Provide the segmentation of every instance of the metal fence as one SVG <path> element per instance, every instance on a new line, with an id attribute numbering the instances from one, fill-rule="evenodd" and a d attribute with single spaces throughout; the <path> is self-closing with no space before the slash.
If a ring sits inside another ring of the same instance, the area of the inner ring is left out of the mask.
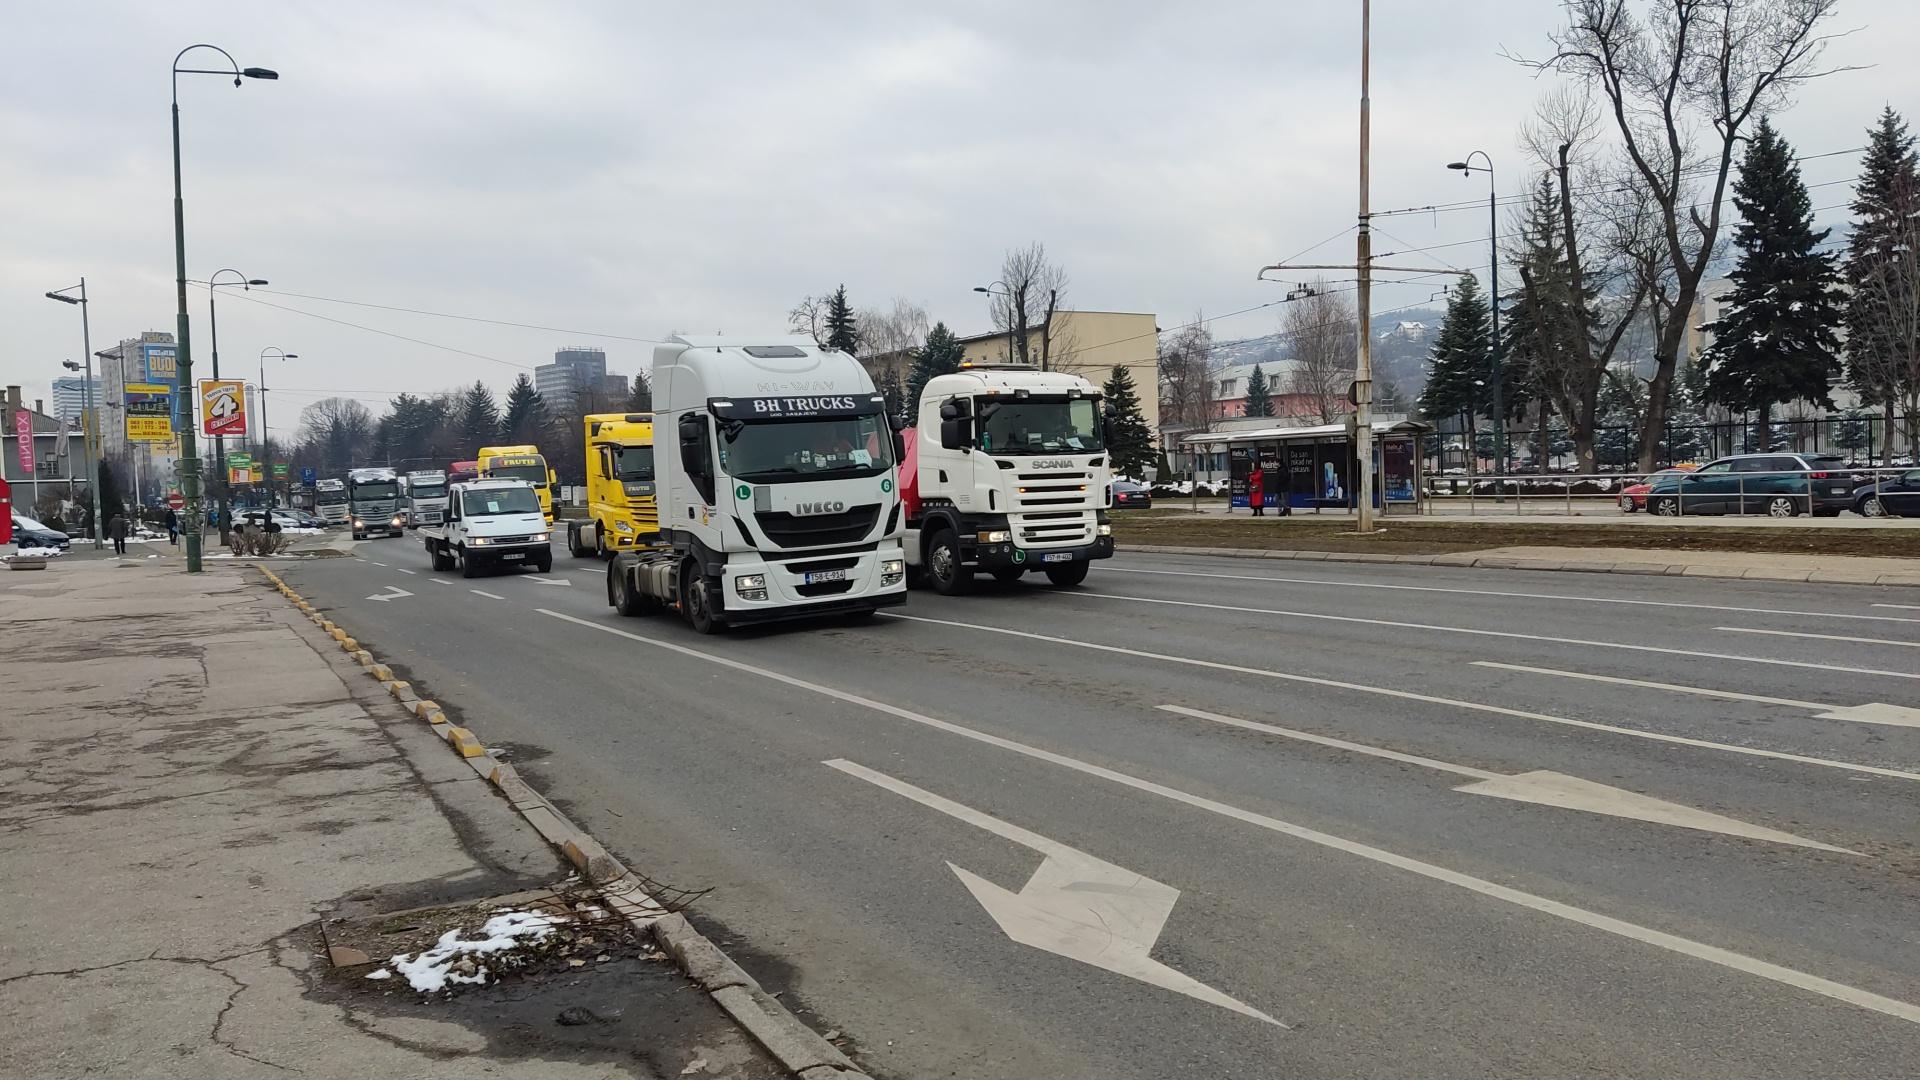
<path id="1" fill-rule="evenodd" d="M 1892 443 L 1901 448 L 1891 450 L 1883 415 L 1863 415 L 1772 420 L 1766 446 L 1761 444 L 1758 422 L 1750 419 L 1667 425 L 1654 457 L 1660 468 L 1740 453 L 1806 453 L 1841 454 L 1863 467 L 1904 467 L 1914 464 L 1914 448 L 1905 445 L 1906 416 L 1895 415 Z M 1508 427 L 1505 437 L 1509 464 L 1525 461 L 1555 472 L 1574 459 L 1571 438 L 1562 426 L 1549 427 L 1543 455 L 1537 429 Z M 1595 429 L 1595 467 L 1629 469 L 1635 465 L 1639 428 L 1632 425 L 1603 425 Z M 1455 418 L 1438 421 L 1443 430 L 1427 437 L 1430 463 L 1437 456 L 1442 467 L 1470 467 L 1464 445 L 1466 437 Z M 1492 463 L 1498 456 L 1490 428 L 1480 427 L 1474 435 L 1476 457 L 1480 463 Z"/>
<path id="2" fill-rule="evenodd" d="M 1884 482 L 1898 483 L 1917 468 L 1848 468 L 1826 472 L 1790 471 L 1703 473 L 1674 471 L 1456 476 L 1427 476 L 1424 480 L 1427 511 L 1479 515 L 1547 514 L 1558 515 L 1645 513 L 1661 517 L 1720 515 L 1791 517 L 1803 515 L 1832 516 L 1845 512 L 1872 514 L 1876 508 L 1865 505 L 1868 490 Z M 1898 511 L 1882 500 L 1881 510 Z M 1920 489 L 1920 474 L 1910 486 Z"/>

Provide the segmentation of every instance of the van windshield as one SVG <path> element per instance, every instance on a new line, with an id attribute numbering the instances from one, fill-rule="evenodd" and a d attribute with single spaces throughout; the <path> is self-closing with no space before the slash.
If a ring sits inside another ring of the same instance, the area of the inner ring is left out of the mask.
<path id="1" fill-rule="evenodd" d="M 880 413 L 845 418 L 747 421 L 721 421 L 720 457 L 722 466 L 732 477 L 749 482 L 778 483 L 792 480 L 844 479 L 879 475 L 892 468 L 892 432 Z"/>
<path id="2" fill-rule="evenodd" d="M 515 514 L 532 514 L 541 512 L 536 496 L 530 488 L 520 487 L 510 487 L 466 492 L 462 499 L 463 514 L 468 517 L 479 517 Z"/>
<path id="3" fill-rule="evenodd" d="M 977 399 L 980 418 L 979 447 L 986 452 L 1002 454 L 1083 453 L 1100 451 L 1103 447 L 1096 400 L 1091 398 L 1019 399 L 991 398 Z"/>

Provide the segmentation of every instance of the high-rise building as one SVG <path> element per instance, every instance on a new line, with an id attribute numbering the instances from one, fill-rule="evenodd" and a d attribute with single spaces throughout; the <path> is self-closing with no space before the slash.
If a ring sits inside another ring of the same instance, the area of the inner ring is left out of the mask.
<path id="1" fill-rule="evenodd" d="M 77 423 L 88 404 L 89 394 L 88 380 L 82 377 L 63 377 L 52 380 L 53 414 L 64 426 Z M 100 378 L 96 376 L 91 383 L 91 403 L 97 409 L 102 403 Z"/>
<path id="2" fill-rule="evenodd" d="M 556 350 L 553 363 L 535 367 L 533 379 L 535 388 L 547 404 L 558 409 L 570 408 L 579 392 L 590 389 L 605 393 L 606 371 L 606 357 L 604 349 L 574 346 Z"/>

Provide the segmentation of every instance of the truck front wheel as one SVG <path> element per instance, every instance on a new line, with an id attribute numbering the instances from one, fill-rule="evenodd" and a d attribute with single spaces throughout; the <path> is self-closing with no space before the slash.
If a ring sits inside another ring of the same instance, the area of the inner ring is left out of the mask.
<path id="1" fill-rule="evenodd" d="M 697 561 L 689 560 L 682 564 L 680 588 L 682 613 L 690 627 L 698 634 L 707 635 L 719 633 L 724 626 L 714 608 L 710 590 L 703 571 Z"/>
<path id="2" fill-rule="evenodd" d="M 972 590 L 972 571 L 962 563 L 957 535 L 950 529 L 942 529 L 929 540 L 926 552 L 926 578 L 936 592 L 950 596 L 964 595 Z"/>
<path id="3" fill-rule="evenodd" d="M 469 556 L 464 545 L 456 549 L 456 560 L 462 577 L 471 579 L 479 575 L 478 558 Z"/>
<path id="4" fill-rule="evenodd" d="M 580 542 L 579 529 L 577 523 L 569 523 L 567 529 L 567 546 L 569 555 L 575 558 L 586 558 L 589 550 Z"/>
<path id="5" fill-rule="evenodd" d="M 607 589 L 609 602 L 621 616 L 636 617 L 644 614 L 645 606 L 637 592 L 631 587 L 626 574 L 618 564 L 610 563 L 608 567 Z"/>
<path id="6" fill-rule="evenodd" d="M 1073 562 L 1049 566 L 1044 571 L 1050 582 L 1056 587 L 1071 587 L 1080 585 L 1088 575 L 1091 563 L 1084 561 Z"/>

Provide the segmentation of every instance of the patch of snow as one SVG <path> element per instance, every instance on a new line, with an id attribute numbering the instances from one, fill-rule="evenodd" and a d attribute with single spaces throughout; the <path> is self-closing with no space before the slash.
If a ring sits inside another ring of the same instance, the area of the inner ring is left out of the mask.
<path id="1" fill-rule="evenodd" d="M 325 535 L 327 530 L 315 527 L 283 526 L 281 531 L 285 534 L 296 535 Z"/>
<path id="2" fill-rule="evenodd" d="M 28 558 L 49 558 L 62 556 L 67 553 L 61 549 L 45 548 L 19 548 L 16 553 L 17 557 Z"/>
<path id="3" fill-rule="evenodd" d="M 385 980 L 392 978 L 392 972 L 384 968 L 380 968 L 366 974 L 364 978 L 370 980 Z"/>
<path id="4" fill-rule="evenodd" d="M 555 916 L 526 911 L 507 911 L 491 918 L 483 925 L 478 938 L 464 939 L 458 929 L 444 933 L 434 947 L 415 955 L 397 954 L 390 958 L 390 967 L 407 978 L 413 990 L 423 993 L 437 993 L 449 984 L 485 984 L 488 972 L 485 966 L 477 966 L 472 974 L 464 974 L 454 968 L 462 958 L 510 951 L 524 942 L 539 942 L 564 920 Z"/>

